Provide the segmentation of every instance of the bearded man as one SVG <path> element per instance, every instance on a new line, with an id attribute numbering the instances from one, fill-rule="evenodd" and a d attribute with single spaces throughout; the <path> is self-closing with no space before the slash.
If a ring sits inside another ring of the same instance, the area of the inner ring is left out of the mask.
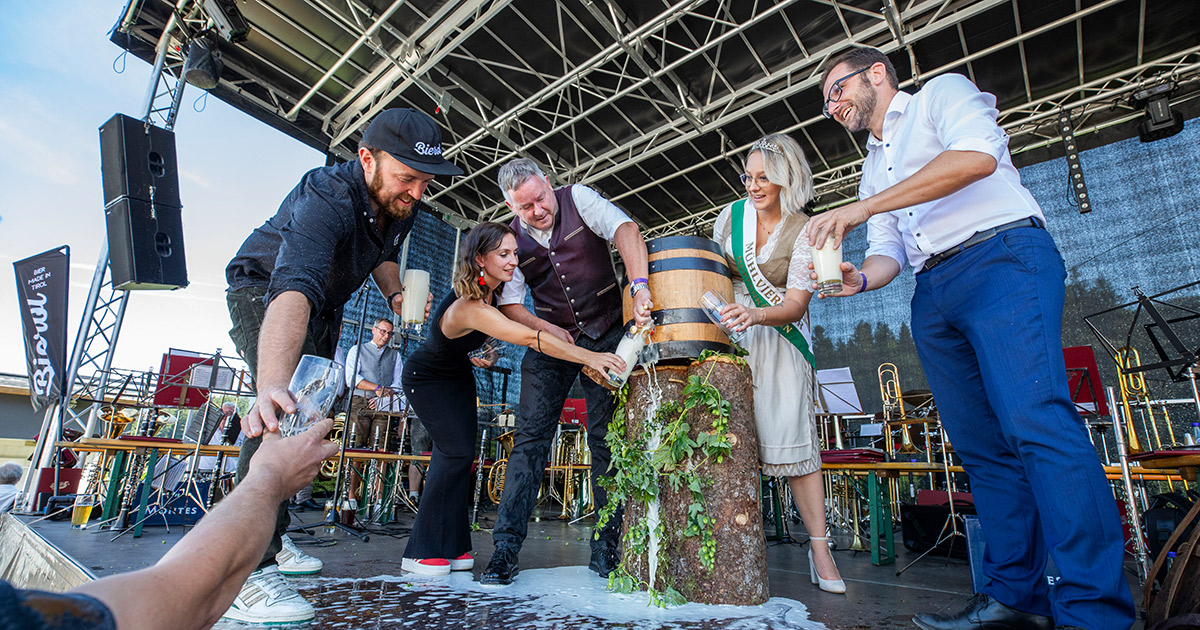
<path id="1" fill-rule="evenodd" d="M 244 477 L 264 431 L 277 431 L 280 414 L 294 412 L 295 403 L 287 388 L 301 353 L 333 358 L 344 304 L 370 275 L 395 313 L 401 313 L 402 288 L 397 260 L 404 241 L 413 226 L 419 201 L 435 175 L 460 175 L 463 171 L 443 158 L 440 129 L 434 120 L 415 109 L 389 109 L 379 114 L 366 129 L 360 143 L 357 160 L 310 170 L 284 200 L 277 213 L 248 237 L 226 269 L 228 306 L 233 326 L 230 335 L 241 357 L 247 362 L 255 382 L 257 402 L 241 423 L 247 438 L 239 454 L 238 479 Z M 294 623 L 314 619 L 315 611 L 282 577 L 282 573 L 313 573 L 321 569 L 320 560 L 302 553 L 283 535 L 290 521 L 286 501 L 279 505 L 274 536 L 257 570 L 252 573 L 225 617 L 252 623 Z"/>

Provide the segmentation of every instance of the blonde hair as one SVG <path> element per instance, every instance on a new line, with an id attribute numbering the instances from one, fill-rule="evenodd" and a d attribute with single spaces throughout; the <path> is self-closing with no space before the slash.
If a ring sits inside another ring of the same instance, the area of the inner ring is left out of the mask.
<path id="1" fill-rule="evenodd" d="M 800 214 L 814 195 L 812 173 L 803 151 L 797 142 L 786 134 L 774 133 L 764 137 L 753 144 L 746 156 L 747 162 L 751 155 L 757 152 L 763 156 L 764 170 L 769 181 L 782 187 L 781 196 L 781 209 L 784 214 Z"/>
<path id="2" fill-rule="evenodd" d="M 516 235 L 509 226 L 494 222 L 483 222 L 472 228 L 467 234 L 460 248 L 452 279 L 452 288 L 457 296 L 472 299 L 482 299 L 486 293 L 485 288 L 479 284 L 481 269 L 476 260 L 476 256 L 483 256 L 499 247 L 505 235 Z"/>

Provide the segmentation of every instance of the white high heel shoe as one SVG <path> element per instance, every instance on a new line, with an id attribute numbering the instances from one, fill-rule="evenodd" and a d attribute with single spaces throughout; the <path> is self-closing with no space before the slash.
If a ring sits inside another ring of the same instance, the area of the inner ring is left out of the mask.
<path id="1" fill-rule="evenodd" d="M 812 545 L 807 549 L 810 568 L 810 576 L 812 584 L 817 585 L 820 590 L 836 594 L 844 594 L 846 590 L 844 579 L 830 580 L 821 577 L 817 571 L 813 560 Z M 827 544 L 827 537 L 809 537 L 810 543 L 814 543 Z"/>

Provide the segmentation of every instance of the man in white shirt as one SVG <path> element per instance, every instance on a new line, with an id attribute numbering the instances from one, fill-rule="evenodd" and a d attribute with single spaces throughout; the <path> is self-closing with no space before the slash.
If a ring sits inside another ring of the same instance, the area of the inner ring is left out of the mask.
<path id="1" fill-rule="evenodd" d="M 501 166 L 497 181 L 515 217 L 511 225 L 517 237 L 519 266 L 498 299 L 499 309 L 510 319 L 596 352 L 613 352 L 623 333 L 621 293 L 612 265 L 610 243 L 615 245 L 629 275 L 634 320 L 639 324 L 650 323 L 651 298 L 647 280 L 648 256 L 640 230 L 619 208 L 583 184 L 554 188 L 535 162 L 520 157 Z M 518 573 L 517 556 L 525 537 L 550 447 L 566 396 L 581 368 L 528 349 L 523 359 L 518 428 L 506 469 L 505 488 L 493 535 L 497 547 L 480 580 L 486 584 L 509 584 Z M 587 378 L 581 379 L 588 410 L 588 444 L 591 456 L 594 503 L 598 512 L 607 502 L 607 492 L 596 483 L 609 472 L 610 452 L 604 440 L 614 407 L 612 394 Z M 616 567 L 620 517 L 615 517 L 598 534 L 598 540 L 593 540 L 590 568 L 605 578 Z M 532 294 L 534 313 L 523 306 L 527 288 Z"/>
<path id="2" fill-rule="evenodd" d="M 387 412 L 404 408 L 401 381 L 403 362 L 398 351 L 389 344 L 394 334 L 394 326 L 389 318 L 378 318 L 372 326 L 372 340 L 351 347 L 346 356 L 345 381 L 352 394 L 347 427 L 354 426 L 355 439 L 351 445 L 355 447 L 373 447 L 377 436 L 380 448 L 386 445 L 390 417 Z M 357 494 L 360 480 L 358 473 L 350 476 L 351 497 Z M 362 463 L 355 464 L 355 470 L 361 470 Z"/>
<path id="3" fill-rule="evenodd" d="M 831 233 L 838 245 L 848 230 L 867 222 L 868 249 L 861 269 L 844 261 L 842 297 L 882 287 L 896 277 L 906 263 L 913 267 L 917 286 L 912 301 L 912 334 L 944 426 L 968 474 L 987 545 L 982 567 L 988 580 L 964 611 L 951 615 L 920 614 L 912 621 L 925 630 L 1076 627 L 1091 630 L 1127 630 L 1134 620 L 1133 603 L 1123 573 L 1123 537 L 1115 503 L 1095 451 L 1069 396 L 1061 343 L 1065 269 L 1036 202 L 1021 183 L 1008 150 L 1008 137 L 996 122 L 995 98 L 956 74 L 931 78 L 917 94 L 900 93 L 895 70 L 886 56 L 872 48 L 855 48 L 827 62 L 821 80 L 825 114 L 852 132 L 870 130 L 858 201 L 818 215 L 808 224 L 809 242 L 818 243 Z M 1044 577 L 1048 549 L 1062 577 L 1052 588 Z"/>
<path id="4" fill-rule="evenodd" d="M 23 470 L 21 466 L 13 461 L 0 465 L 0 513 L 10 511 L 13 507 L 16 497 L 19 493 L 17 485 L 23 474 Z"/>

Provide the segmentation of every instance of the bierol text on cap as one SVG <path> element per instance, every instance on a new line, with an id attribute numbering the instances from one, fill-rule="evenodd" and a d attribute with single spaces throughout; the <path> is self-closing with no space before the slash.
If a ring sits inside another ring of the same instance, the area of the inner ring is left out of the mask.
<path id="1" fill-rule="evenodd" d="M 405 165 L 426 174 L 437 175 L 461 175 L 464 171 L 443 158 L 440 129 L 435 121 L 424 113 L 412 108 L 395 108 L 383 111 L 373 119 L 363 134 L 363 143 L 374 148 L 383 150 Z"/>

